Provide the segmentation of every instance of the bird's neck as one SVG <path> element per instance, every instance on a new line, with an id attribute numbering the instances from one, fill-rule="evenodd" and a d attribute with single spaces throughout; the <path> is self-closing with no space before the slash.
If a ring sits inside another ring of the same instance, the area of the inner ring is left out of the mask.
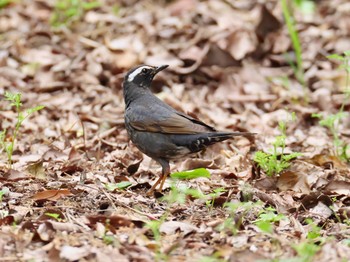
<path id="1" fill-rule="evenodd" d="M 124 99 L 126 106 L 127 107 L 128 107 L 130 103 L 145 95 L 149 94 L 153 94 L 152 93 L 148 87 L 142 87 L 132 83 L 128 83 L 128 87 L 126 89 L 126 84 L 124 81 L 123 86 L 123 91 Z"/>

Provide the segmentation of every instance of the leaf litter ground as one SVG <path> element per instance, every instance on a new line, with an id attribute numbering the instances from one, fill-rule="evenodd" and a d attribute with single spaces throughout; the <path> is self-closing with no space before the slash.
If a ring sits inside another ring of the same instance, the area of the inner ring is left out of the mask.
<path id="1" fill-rule="evenodd" d="M 256 261 L 260 260 L 289 261 L 345 261 L 350 258 L 349 203 L 350 188 L 348 164 L 334 155 L 332 134 L 313 117 L 313 113 L 329 114 L 337 112 L 345 99 L 346 75 L 327 55 L 340 54 L 350 49 L 348 38 L 350 32 L 349 5 L 346 1 L 317 1 L 313 13 L 304 14 L 298 9 L 294 13 L 302 46 L 307 93 L 295 79 L 290 64 L 292 48 L 279 1 L 208 1 L 182 0 L 166 2 L 138 1 L 101 1 L 99 6 L 89 9 L 80 8 L 81 14 L 57 29 L 49 23 L 55 10 L 54 1 L 17 1 L 0 10 L 0 96 L 6 91 L 22 93 L 23 107 L 30 108 L 41 104 L 46 107 L 24 122 L 16 142 L 12 169 L 8 172 L 5 152 L 0 155 L 1 216 L 0 221 L 0 260 L 9 261 L 31 260 L 40 261 Z M 172 172 L 204 167 L 210 171 L 212 177 L 189 180 L 167 180 L 165 192 L 149 198 L 146 194 L 160 172 L 159 166 L 129 143 L 123 122 L 123 103 L 121 85 L 125 71 L 140 63 L 157 65 L 170 64 L 169 69 L 156 77 L 152 88 L 157 95 L 176 109 L 193 115 L 221 130 L 249 131 L 258 133 L 255 139 L 239 138 L 210 147 L 204 152 L 172 164 Z M 269 151 L 278 132 L 278 122 L 287 120 L 291 112 L 295 112 L 297 120 L 288 124 L 285 153 L 300 152 L 304 155 L 293 161 L 291 167 L 278 176 L 268 177 L 251 161 L 256 150 Z M 16 122 L 16 112 L 3 98 L 0 102 L 0 128 L 10 130 Z M 339 132 L 344 142 L 349 144 L 350 120 L 348 116 L 340 123 Z M 345 112 L 349 111 L 349 101 L 345 102 Z M 310 99 L 308 104 L 303 103 L 305 95 Z"/>

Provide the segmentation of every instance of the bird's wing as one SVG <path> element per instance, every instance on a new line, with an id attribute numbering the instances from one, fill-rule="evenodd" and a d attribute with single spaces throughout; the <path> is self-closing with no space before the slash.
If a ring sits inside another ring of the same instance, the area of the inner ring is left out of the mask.
<path id="1" fill-rule="evenodd" d="M 134 128 L 139 131 L 156 132 L 171 134 L 194 134 L 208 132 L 213 132 L 217 131 L 212 127 L 207 125 L 206 124 L 187 115 L 179 112 L 168 106 L 165 106 L 161 104 L 154 104 L 151 106 L 134 106 L 127 108 L 125 115 L 126 121 Z"/>

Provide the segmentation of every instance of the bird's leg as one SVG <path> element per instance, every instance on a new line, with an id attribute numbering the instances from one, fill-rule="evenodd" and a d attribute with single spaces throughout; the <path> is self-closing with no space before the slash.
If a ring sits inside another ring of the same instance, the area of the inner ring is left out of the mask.
<path id="1" fill-rule="evenodd" d="M 159 191 L 162 191 L 164 183 L 165 183 L 167 177 L 170 173 L 170 166 L 168 162 L 164 162 L 164 164 L 162 166 L 162 170 L 161 183 L 159 189 Z"/>
<path id="2" fill-rule="evenodd" d="M 148 194 L 152 194 L 157 186 L 162 180 L 163 178 L 163 173 L 154 184 L 148 192 Z"/>
<path id="3" fill-rule="evenodd" d="M 146 194 L 151 195 L 159 184 L 160 184 L 159 191 L 162 191 L 163 186 L 167 177 L 170 173 L 170 167 L 169 162 L 163 159 L 158 159 L 156 160 L 162 167 L 162 173 L 161 175 L 155 183 L 148 192 L 148 193 Z"/>

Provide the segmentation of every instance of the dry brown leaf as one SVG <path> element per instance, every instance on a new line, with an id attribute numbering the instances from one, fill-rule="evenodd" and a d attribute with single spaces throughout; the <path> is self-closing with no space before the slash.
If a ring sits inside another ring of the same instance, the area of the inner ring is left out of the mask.
<path id="1" fill-rule="evenodd" d="M 302 193 L 306 194 L 310 193 L 311 189 L 307 179 L 307 174 L 296 171 L 286 171 L 281 174 L 278 178 L 277 183 L 277 188 L 281 191 L 293 190 L 293 191 Z"/>
<path id="2" fill-rule="evenodd" d="M 119 228 L 122 227 L 129 227 L 133 225 L 132 221 L 129 219 L 125 217 L 119 216 L 111 216 L 101 215 L 97 215 L 95 216 L 87 216 L 88 219 L 91 227 L 92 226 L 96 225 L 96 223 L 101 223 L 107 227 L 108 228 L 113 230 L 114 231 Z"/>
<path id="3" fill-rule="evenodd" d="M 91 247 L 87 246 L 77 247 L 65 245 L 61 247 L 59 256 L 62 260 L 63 259 L 70 261 L 76 261 L 82 259 L 87 256 L 91 253 Z"/>
<path id="4" fill-rule="evenodd" d="M 318 166 L 321 166 L 325 168 L 331 168 L 346 169 L 349 167 L 341 161 L 337 156 L 331 155 L 322 154 L 318 154 L 316 155 L 310 159 L 311 162 Z"/>
<path id="5" fill-rule="evenodd" d="M 161 233 L 164 233 L 168 235 L 173 234 L 177 231 L 179 230 L 179 231 L 184 233 L 184 235 L 186 235 L 190 233 L 198 231 L 198 228 L 188 223 L 176 221 L 168 221 L 163 223 L 162 223 L 159 230 L 160 230 Z"/>
<path id="6" fill-rule="evenodd" d="M 56 201 L 61 198 L 66 196 L 70 196 L 73 195 L 70 190 L 66 189 L 61 189 L 57 190 L 47 190 L 39 192 L 32 196 L 32 199 L 37 200 L 47 200 Z"/>
<path id="7" fill-rule="evenodd" d="M 341 195 L 350 196 L 350 182 L 344 181 L 334 180 L 330 182 L 329 182 L 324 189 L 325 192 Z"/>

